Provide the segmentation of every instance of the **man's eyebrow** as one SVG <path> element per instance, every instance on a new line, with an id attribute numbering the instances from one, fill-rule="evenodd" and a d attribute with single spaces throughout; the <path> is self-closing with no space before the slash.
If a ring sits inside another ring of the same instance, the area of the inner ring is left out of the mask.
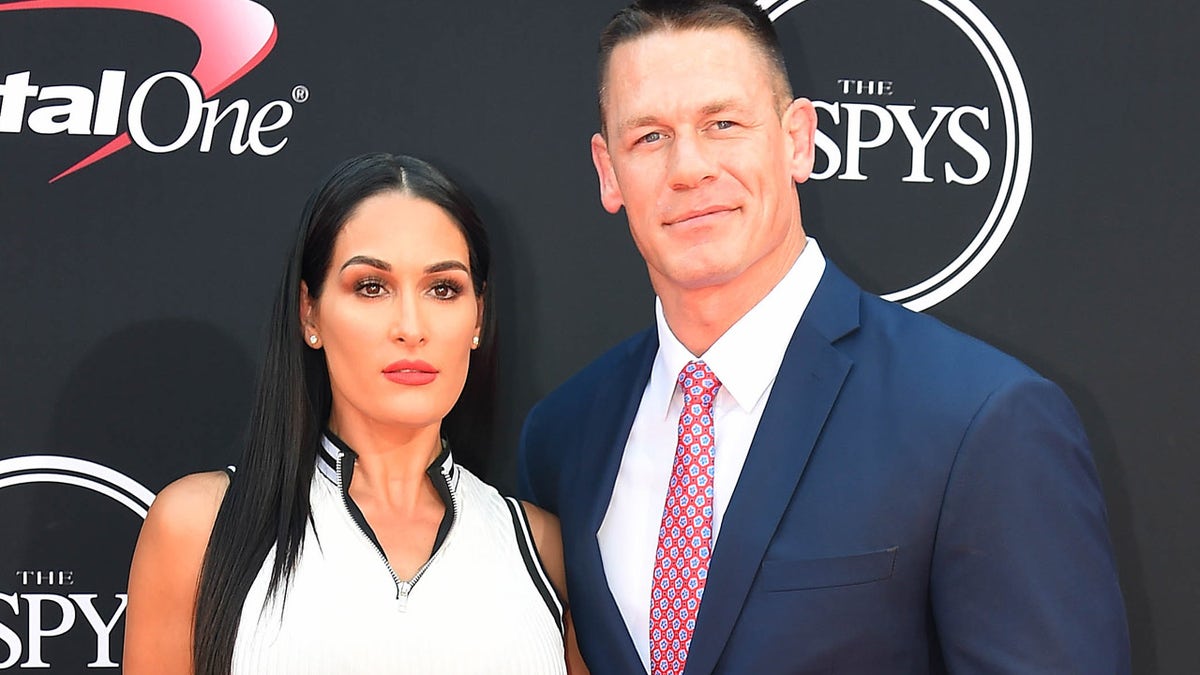
<path id="1" fill-rule="evenodd" d="M 427 266 L 424 270 L 426 274 L 431 274 L 454 270 L 460 270 L 469 274 L 470 272 L 467 266 L 461 262 L 456 260 L 447 260 Z"/>
<path id="2" fill-rule="evenodd" d="M 389 272 L 392 270 L 392 266 L 385 261 L 373 257 L 362 255 L 356 255 L 347 260 L 340 268 L 340 272 L 350 266 L 360 264 L 365 265 Z"/>
<path id="3" fill-rule="evenodd" d="M 700 114 L 707 116 L 741 108 L 740 103 L 734 98 L 712 101 L 700 107 Z M 653 126 L 660 124 L 659 118 L 654 115 L 644 115 L 625 120 L 618 125 L 618 129 L 623 132 L 635 128 Z"/>
<path id="4" fill-rule="evenodd" d="M 725 99 L 712 102 L 705 105 L 701 110 L 702 114 L 707 115 L 715 114 L 739 108 L 739 103 L 733 99 Z"/>
<path id="5" fill-rule="evenodd" d="M 645 115 L 625 120 L 618 125 L 618 129 L 623 132 L 631 129 L 640 127 L 653 126 L 659 123 L 658 117 L 652 115 Z"/>

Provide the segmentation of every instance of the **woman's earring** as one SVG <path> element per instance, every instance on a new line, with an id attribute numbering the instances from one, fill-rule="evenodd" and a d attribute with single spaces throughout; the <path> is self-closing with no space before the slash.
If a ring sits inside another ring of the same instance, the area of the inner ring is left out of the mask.
<path id="1" fill-rule="evenodd" d="M 318 342 L 319 339 L 317 335 L 314 334 L 309 337 L 309 341 L 311 345 L 316 346 Z"/>
<path id="2" fill-rule="evenodd" d="M 477 335 L 473 337 L 472 344 L 472 349 L 475 349 L 479 347 L 480 343 L 480 339 L 478 335 Z"/>

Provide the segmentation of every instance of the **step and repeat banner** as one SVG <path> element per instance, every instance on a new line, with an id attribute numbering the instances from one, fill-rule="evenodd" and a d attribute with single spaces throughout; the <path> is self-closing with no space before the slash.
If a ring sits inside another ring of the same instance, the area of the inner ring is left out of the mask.
<path id="1" fill-rule="evenodd" d="M 65 673 L 120 669 L 128 565 L 141 521 L 156 492 L 177 476 L 236 463 L 272 296 L 306 196 L 339 160 L 370 150 L 413 154 L 441 166 L 476 198 L 494 240 L 502 356 L 498 424 L 487 477 L 502 488 L 512 487 L 515 439 L 528 407 L 597 354 L 652 321 L 653 295 L 622 218 L 601 209 L 587 141 L 596 128 L 595 45 L 599 31 L 622 2 L 376 2 L 343 4 L 298 0 L 28 0 L 0 2 L 0 670 L 46 669 Z M 1197 542 L 1200 394 L 1197 197 L 1198 12 L 1193 3 L 1155 0 L 1140 4 L 977 0 L 764 0 L 783 41 L 796 91 L 816 102 L 819 124 L 814 179 L 799 187 L 806 228 L 831 258 L 866 288 L 998 345 L 1064 386 L 1084 418 L 1103 480 L 1139 674 L 1200 672 L 1193 643 L 1200 600 L 1200 546 Z"/>

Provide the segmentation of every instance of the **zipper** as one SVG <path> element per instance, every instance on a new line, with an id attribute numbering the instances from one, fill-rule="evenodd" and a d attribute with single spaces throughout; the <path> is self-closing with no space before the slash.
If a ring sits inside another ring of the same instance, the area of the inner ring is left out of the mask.
<path id="1" fill-rule="evenodd" d="M 424 573 L 439 556 L 446 545 L 446 540 L 442 543 L 430 558 L 420 567 L 411 580 L 401 580 L 392 567 L 380 545 L 367 533 L 359 519 L 355 518 L 349 504 L 348 491 L 344 483 L 343 465 L 344 451 L 339 449 L 336 460 L 337 487 L 344 507 L 362 537 L 371 544 L 393 580 L 396 590 L 396 598 L 399 612 L 406 612 L 410 593 Z M 452 532 L 457 519 L 459 504 L 457 492 L 451 488 L 449 473 L 443 469 L 439 471 L 451 500 L 451 519 L 450 532 Z M 448 532 L 446 539 L 450 538 Z"/>
<path id="2" fill-rule="evenodd" d="M 409 594 L 426 571 L 439 556 L 446 546 L 450 534 L 447 533 L 446 538 L 432 555 L 418 570 L 409 582 L 401 582 L 398 588 L 398 598 L 400 611 L 406 611 Z M 457 514 L 459 510 L 457 491 L 452 489 L 450 482 L 450 474 L 444 470 L 439 471 L 451 499 L 451 519 L 450 532 L 452 532 L 457 519 Z"/>

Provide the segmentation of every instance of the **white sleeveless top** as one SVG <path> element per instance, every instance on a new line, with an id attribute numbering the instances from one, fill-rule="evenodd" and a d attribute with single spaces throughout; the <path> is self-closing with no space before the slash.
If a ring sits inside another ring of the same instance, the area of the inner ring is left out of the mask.
<path id="1" fill-rule="evenodd" d="M 236 675 L 422 673 L 486 673 L 496 675 L 565 674 L 561 606 L 541 566 L 522 507 L 453 462 L 447 450 L 427 471 L 448 506 L 430 560 L 409 580 L 400 579 L 392 570 L 368 525 L 348 494 L 355 454 L 337 438 L 325 437 L 310 491 L 312 515 L 292 581 L 281 606 L 282 592 L 263 609 L 275 551 L 267 557 L 246 598 L 235 645 L 232 672 Z"/>

